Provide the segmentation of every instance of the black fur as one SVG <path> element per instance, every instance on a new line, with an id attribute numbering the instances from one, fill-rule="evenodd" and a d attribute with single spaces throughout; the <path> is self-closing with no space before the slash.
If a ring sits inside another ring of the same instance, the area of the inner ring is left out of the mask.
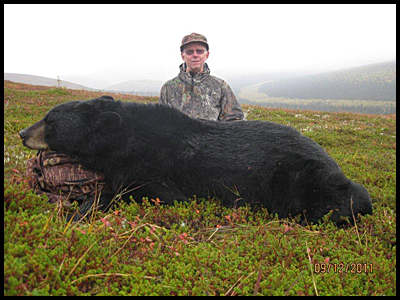
<path id="1" fill-rule="evenodd" d="M 110 182 L 113 194 L 128 185 L 130 189 L 139 187 L 131 193 L 137 201 L 143 197 L 158 198 L 165 203 L 172 204 L 174 200 L 186 201 L 194 195 L 198 197 L 216 196 L 227 205 L 246 203 L 264 205 L 270 213 L 276 213 L 281 217 L 301 215 L 313 223 L 333 209 L 332 219 L 338 222 L 341 216 L 352 218 L 352 213 L 371 214 L 372 208 L 370 196 L 364 187 L 346 178 L 337 164 L 319 145 L 292 128 L 271 122 L 255 121 L 215 122 L 192 119 L 179 111 L 163 105 L 151 105 L 114 101 L 110 96 L 81 102 L 70 102 L 56 106 L 44 117 L 46 131 L 44 139 L 51 149 L 75 157 L 88 169 L 103 172 Z"/>

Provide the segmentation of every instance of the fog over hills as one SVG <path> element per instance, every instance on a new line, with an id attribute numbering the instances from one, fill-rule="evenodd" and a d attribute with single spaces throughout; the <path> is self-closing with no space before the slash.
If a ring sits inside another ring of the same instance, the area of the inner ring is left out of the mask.
<path id="1" fill-rule="evenodd" d="M 65 87 L 71 89 L 78 89 L 91 90 L 91 89 L 85 86 L 78 84 L 62 80 L 59 83 L 57 79 L 56 79 L 39 76 L 33 75 L 24 74 L 8 73 L 4 73 L 4 80 L 7 80 L 15 82 L 28 84 L 33 85 L 49 86 L 53 86 L 58 87 L 56 86 Z"/>
<path id="2" fill-rule="evenodd" d="M 107 89 L 107 87 L 130 81 L 142 80 L 156 81 L 160 81 L 164 82 L 176 76 L 179 71 L 178 66 L 171 68 L 158 66 L 142 65 L 131 63 L 123 63 L 125 64 L 120 64 L 113 67 L 89 74 L 79 74 L 63 75 L 62 79 L 73 82 L 76 82 L 86 86 L 98 89 Z"/>
<path id="3" fill-rule="evenodd" d="M 145 95 L 158 96 L 160 92 L 162 86 L 164 82 L 163 81 L 149 80 L 132 80 L 126 81 L 121 83 L 112 85 L 105 88 L 104 90 L 110 91 L 121 92 L 125 92 L 133 94 L 141 95 Z"/>
<path id="4" fill-rule="evenodd" d="M 274 71 L 243 69 L 236 68 L 221 70 L 213 70 L 211 65 L 211 74 L 225 80 L 231 87 L 240 102 L 244 100 L 238 97 L 242 89 L 250 86 L 259 85 L 259 91 L 271 96 L 304 99 L 343 99 L 384 100 L 395 101 L 396 69 L 396 61 L 372 64 L 339 70 L 324 70 Z M 158 95 L 164 82 L 178 75 L 179 71 L 178 67 L 140 65 L 127 63 L 90 74 L 64 75 L 60 76 L 60 86 L 75 89 L 79 89 L 111 91 L 144 95 Z M 49 78 L 32 75 L 8 73 L 4 73 L 5 80 L 35 85 L 58 86 L 59 83 L 56 78 Z M 372 95 L 374 90 L 374 99 L 369 99 L 363 95 Z M 353 96 L 356 91 L 358 98 Z M 334 92 L 337 98 L 333 97 Z M 363 92 L 362 96 L 358 95 Z"/>
<path id="5" fill-rule="evenodd" d="M 271 97 L 277 97 L 305 99 L 331 99 L 387 101 L 396 101 L 396 61 L 390 61 L 376 64 L 310 75 L 279 79 L 265 83 L 259 87 L 259 91 L 264 93 Z"/>

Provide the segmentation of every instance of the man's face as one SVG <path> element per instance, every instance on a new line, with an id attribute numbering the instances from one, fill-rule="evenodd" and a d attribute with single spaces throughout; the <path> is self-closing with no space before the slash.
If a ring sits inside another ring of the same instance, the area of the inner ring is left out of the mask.
<path id="1" fill-rule="evenodd" d="M 204 44 L 200 43 L 192 43 L 185 45 L 182 53 L 181 54 L 182 59 L 186 63 L 187 67 L 186 71 L 188 72 L 192 72 L 199 73 L 203 72 L 203 66 L 209 55 L 209 53 L 206 48 Z M 203 52 L 204 53 L 200 53 L 198 52 Z"/>

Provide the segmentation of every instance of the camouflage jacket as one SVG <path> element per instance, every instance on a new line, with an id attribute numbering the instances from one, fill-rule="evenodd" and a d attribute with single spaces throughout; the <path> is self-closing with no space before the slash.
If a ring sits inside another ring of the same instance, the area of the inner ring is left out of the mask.
<path id="1" fill-rule="evenodd" d="M 166 82 L 162 87 L 159 100 L 159 103 L 168 105 L 176 108 L 196 119 L 202 119 L 222 121 L 241 120 L 245 120 L 243 112 L 234 94 L 228 84 L 224 81 L 214 76 L 210 75 L 210 70 L 206 63 L 204 66 L 204 72 L 195 74 L 186 73 L 186 64 L 183 63 L 180 67 L 180 72 L 178 76 Z"/>

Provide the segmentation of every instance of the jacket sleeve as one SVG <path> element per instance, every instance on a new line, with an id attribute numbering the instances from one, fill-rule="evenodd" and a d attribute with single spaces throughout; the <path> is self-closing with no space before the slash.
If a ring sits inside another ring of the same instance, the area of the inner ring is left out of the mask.
<path id="1" fill-rule="evenodd" d="M 167 98 L 168 89 L 165 83 L 162 87 L 160 92 L 159 103 L 162 104 L 168 105 L 168 96 Z"/>
<path id="2" fill-rule="evenodd" d="M 240 105 L 237 100 L 233 92 L 228 84 L 224 81 L 222 84 L 222 91 L 221 108 L 221 112 L 218 118 L 219 121 L 227 121 L 242 120 L 246 120 L 243 112 Z"/>

